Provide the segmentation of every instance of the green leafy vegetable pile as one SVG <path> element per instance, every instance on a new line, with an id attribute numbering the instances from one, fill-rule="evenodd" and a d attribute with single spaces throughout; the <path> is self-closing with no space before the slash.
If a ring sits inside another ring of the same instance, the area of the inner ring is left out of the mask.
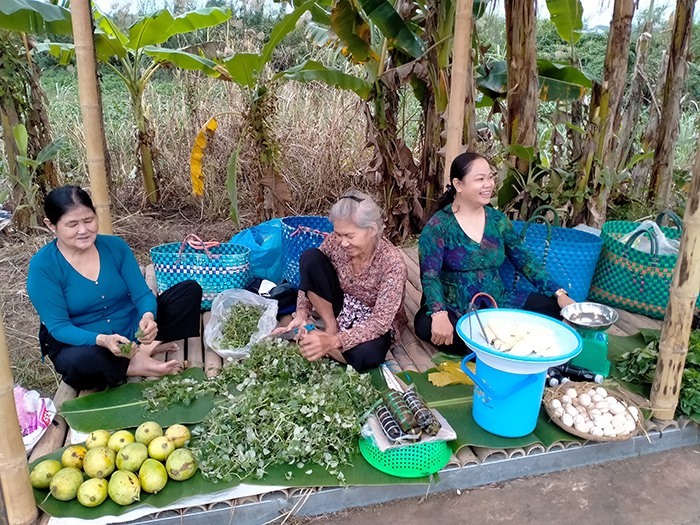
<path id="1" fill-rule="evenodd" d="M 687 416 L 697 416 L 700 412 L 700 331 L 696 330 L 691 332 L 687 357 L 682 382 L 677 412 Z M 659 350 L 659 342 L 658 338 L 649 342 L 645 347 L 641 347 L 629 352 L 622 354 L 616 364 L 617 369 L 620 373 L 620 379 L 629 383 L 650 385 L 653 381 L 656 369 Z"/>
<path id="2" fill-rule="evenodd" d="M 163 408 L 174 402 L 186 404 L 201 394 L 213 394 L 219 398 L 214 409 L 203 422 L 194 428 L 189 446 L 197 458 L 203 476 L 210 481 L 232 481 L 249 477 L 261 478 L 269 465 L 288 465 L 301 469 L 323 468 L 344 483 L 342 467 L 348 465 L 357 452 L 357 439 L 366 416 L 380 396 L 372 385 L 369 374 L 360 375 L 353 369 L 329 360 L 310 362 L 301 356 L 296 345 L 276 339 L 261 342 L 253 346 L 247 359 L 226 364 L 219 375 L 205 382 L 175 378 L 165 378 L 143 392 L 151 407 Z M 291 469 L 287 474 L 287 480 L 292 478 Z"/>
<path id="3" fill-rule="evenodd" d="M 230 314 L 223 327 L 221 343 L 221 348 L 242 348 L 248 344 L 252 335 L 257 329 L 258 323 L 264 312 L 263 306 L 236 304 L 231 309 Z"/>

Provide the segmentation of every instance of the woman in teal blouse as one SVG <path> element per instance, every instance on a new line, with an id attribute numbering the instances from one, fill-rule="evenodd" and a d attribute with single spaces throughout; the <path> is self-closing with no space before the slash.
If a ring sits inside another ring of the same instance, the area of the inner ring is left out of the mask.
<path id="1" fill-rule="evenodd" d="M 423 293 L 421 307 L 415 317 L 415 331 L 420 338 L 449 353 L 464 354 L 468 350 L 456 333 L 455 327 L 458 320 L 466 312 L 473 296 L 481 292 L 491 295 L 499 305 L 524 304 L 523 309 L 558 317 L 561 308 L 573 302 L 564 289 L 554 282 L 530 253 L 505 215 L 489 206 L 495 184 L 495 176 L 488 161 L 479 154 L 467 152 L 456 157 L 451 166 L 451 183 L 438 203 L 439 209 L 427 223 L 421 234 L 418 245 Z M 540 292 L 521 298 L 507 296 L 498 271 L 506 256 Z"/>
<path id="2" fill-rule="evenodd" d="M 174 349 L 174 345 L 160 343 L 199 336 L 199 314 L 202 289 L 194 281 L 187 281 L 168 290 L 156 298 L 146 284 L 133 253 L 124 241 L 117 237 L 97 234 L 97 217 L 90 196 L 77 186 L 64 186 L 51 192 L 45 200 L 46 224 L 57 237 L 37 252 L 30 261 L 27 283 L 28 294 L 41 319 L 39 338 L 43 357 L 48 355 L 65 382 L 77 389 L 99 390 L 123 383 L 127 376 L 160 376 L 181 370 L 181 362 L 174 360 L 163 362 L 151 357 L 156 353 Z M 120 345 L 137 340 L 139 344 L 127 357 L 120 352 Z"/>

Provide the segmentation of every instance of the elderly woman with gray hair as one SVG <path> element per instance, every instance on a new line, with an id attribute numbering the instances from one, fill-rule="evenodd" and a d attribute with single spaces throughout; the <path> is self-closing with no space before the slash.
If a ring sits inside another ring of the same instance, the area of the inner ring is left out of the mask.
<path id="1" fill-rule="evenodd" d="M 406 319 L 403 307 L 404 289 L 407 273 L 405 262 L 399 250 L 382 236 L 383 226 L 381 210 L 368 194 L 349 189 L 332 208 L 329 216 L 334 228 L 318 249 L 307 249 L 300 258 L 300 286 L 295 317 L 291 323 L 278 329 L 277 333 L 299 328 L 299 344 L 302 355 L 311 362 L 326 357 L 349 365 L 361 372 L 374 368 L 383 363 L 393 340 L 405 326 Z M 316 310 L 326 326 L 323 330 L 305 331 L 312 309 Z"/>

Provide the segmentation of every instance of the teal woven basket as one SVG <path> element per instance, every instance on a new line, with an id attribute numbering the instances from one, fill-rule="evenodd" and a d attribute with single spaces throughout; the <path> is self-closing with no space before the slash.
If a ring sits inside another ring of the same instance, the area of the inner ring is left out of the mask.
<path id="1" fill-rule="evenodd" d="M 389 449 L 383 452 L 367 438 L 360 438 L 359 443 L 360 451 L 367 462 L 376 469 L 393 476 L 405 478 L 414 478 L 428 476 L 438 472 L 449 462 L 452 452 L 450 448 L 445 441 L 435 441 L 413 444 Z"/>
<path id="2" fill-rule="evenodd" d="M 170 243 L 154 247 L 149 251 L 153 262 L 158 292 L 161 293 L 174 285 L 186 280 L 195 280 L 203 289 L 202 310 L 210 310 L 213 300 L 217 294 L 232 288 L 243 288 L 251 281 L 249 258 L 250 250 L 245 246 L 227 243 L 213 245 L 198 240 L 192 242 L 189 236 L 183 243 Z"/>
<path id="3" fill-rule="evenodd" d="M 608 221 L 603 226 L 601 236 L 604 242 L 602 253 L 598 261 L 589 293 L 589 300 L 598 302 L 658 319 L 664 318 L 669 298 L 669 289 L 678 257 L 674 255 L 657 254 L 654 248 L 651 253 L 643 252 L 632 247 L 632 238 L 626 244 L 619 240 L 639 227 L 639 223 L 627 221 Z M 681 228 L 660 227 L 664 234 L 668 239 L 680 239 L 682 232 Z M 652 248 L 657 244 L 652 231 L 642 233 L 649 236 Z M 695 305 L 700 308 L 700 298 Z M 676 219 L 681 226 L 680 219 Z"/>

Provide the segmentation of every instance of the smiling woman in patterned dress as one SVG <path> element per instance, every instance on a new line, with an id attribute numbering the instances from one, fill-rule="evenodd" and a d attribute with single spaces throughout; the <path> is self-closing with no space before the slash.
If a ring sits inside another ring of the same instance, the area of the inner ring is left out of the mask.
<path id="1" fill-rule="evenodd" d="M 465 354 L 468 350 L 456 333 L 455 327 L 458 320 L 466 311 L 473 296 L 482 291 L 491 295 L 500 306 L 520 306 L 524 309 L 559 318 L 560 309 L 573 302 L 565 290 L 555 283 L 528 250 L 508 218 L 501 212 L 489 206 L 495 186 L 495 175 L 488 161 L 480 154 L 468 152 L 456 157 L 451 166 L 451 184 L 438 202 L 438 210 L 427 223 L 419 238 L 419 257 L 423 295 L 420 308 L 415 317 L 415 330 L 418 337 L 449 353 Z M 509 297 L 500 278 L 499 269 L 506 257 L 539 291 L 526 297 Z"/>

